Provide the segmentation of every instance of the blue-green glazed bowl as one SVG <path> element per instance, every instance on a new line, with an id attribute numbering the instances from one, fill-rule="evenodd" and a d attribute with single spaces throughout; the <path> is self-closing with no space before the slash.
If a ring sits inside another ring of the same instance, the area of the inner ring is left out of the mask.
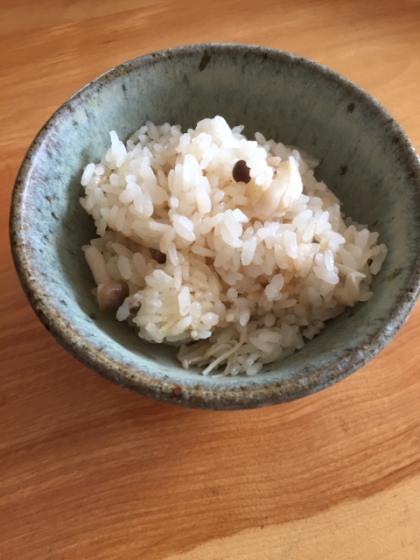
<path id="1" fill-rule="evenodd" d="M 13 193 L 10 228 L 12 249 L 17 272 L 32 307 L 52 335 L 81 362 L 114 382 L 149 397 L 193 407 L 212 409 L 241 409 L 266 406 L 303 397 L 339 381 L 369 361 L 393 338 L 412 310 L 419 292 L 420 252 L 420 163 L 414 149 L 398 124 L 371 96 L 344 78 L 318 64 L 289 53 L 254 46 L 230 44 L 203 44 L 176 48 L 144 56 L 122 64 L 88 84 L 60 107 L 35 138 L 22 164 Z M 182 370 L 171 347 L 142 342 L 131 328 L 100 312 L 90 293 L 94 283 L 80 247 L 96 236 L 92 221 L 79 204 L 81 170 L 87 162 L 99 159 L 106 149 L 112 128 L 124 139 L 146 121 L 179 123 L 184 127 L 194 127 L 199 119 L 223 115 L 231 126 L 243 124 L 248 138 L 257 130 L 270 138 L 300 147 L 322 161 L 316 172 L 342 200 L 344 212 L 378 232 L 390 251 L 380 273 L 373 282 L 374 298 L 346 311 L 343 315 L 329 322 L 321 334 L 285 360 L 268 366 L 256 377 L 202 377 L 196 369 Z"/>

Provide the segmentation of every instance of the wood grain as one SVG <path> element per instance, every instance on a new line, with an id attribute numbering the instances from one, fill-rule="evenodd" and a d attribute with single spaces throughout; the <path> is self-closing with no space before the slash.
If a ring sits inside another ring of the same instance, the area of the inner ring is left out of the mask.
<path id="1" fill-rule="evenodd" d="M 420 312 L 418 307 L 392 343 L 370 364 L 334 387 L 297 402 L 256 411 L 216 413 L 183 409 L 147 400 L 116 387 L 83 367 L 65 352 L 40 325 L 24 298 L 11 262 L 7 226 L 11 190 L 20 163 L 32 139 L 51 113 L 82 85 L 112 66 L 141 54 L 176 45 L 209 41 L 247 42 L 281 48 L 317 60 L 342 73 L 374 95 L 403 126 L 419 151 L 420 145 L 420 5 L 419 1 L 299 0 L 292 2 L 268 0 L 214 0 L 211 4 L 189 0 L 126 0 L 97 2 L 76 0 L 0 0 L 0 145 L 0 275 L 0 560 L 140 559 L 145 560 L 275 560 L 413 560 L 420 557 L 420 412 L 419 344 Z"/>

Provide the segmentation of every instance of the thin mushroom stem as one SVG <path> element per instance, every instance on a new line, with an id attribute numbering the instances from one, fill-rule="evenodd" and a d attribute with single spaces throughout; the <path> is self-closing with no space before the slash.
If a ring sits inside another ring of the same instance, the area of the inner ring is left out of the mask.
<path id="1" fill-rule="evenodd" d="M 207 375 L 227 358 L 232 354 L 238 350 L 243 345 L 245 341 L 246 333 L 241 333 L 239 342 L 229 350 L 224 353 L 212 362 L 208 367 L 203 370 L 202 374 Z"/>

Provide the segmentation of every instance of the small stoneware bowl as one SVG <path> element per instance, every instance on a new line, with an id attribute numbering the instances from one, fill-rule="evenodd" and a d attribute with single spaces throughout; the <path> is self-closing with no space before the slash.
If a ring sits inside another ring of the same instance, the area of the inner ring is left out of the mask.
<path id="1" fill-rule="evenodd" d="M 242 409 L 269 405 L 303 397 L 339 381 L 369 361 L 390 341 L 410 314 L 419 293 L 420 252 L 420 163 L 414 149 L 397 123 L 370 95 L 325 67 L 289 53 L 253 46 L 229 44 L 205 44 L 175 48 L 144 56 L 118 66 L 87 85 L 59 108 L 35 138 L 21 166 L 14 189 L 11 213 L 11 242 L 16 268 L 27 297 L 43 324 L 72 355 L 106 378 L 149 397 L 189 406 L 212 409 Z M 223 115 L 232 127 L 243 123 L 248 139 L 258 130 L 268 137 L 305 150 L 321 161 L 316 173 L 338 196 L 347 215 L 379 232 L 381 242 L 386 244 L 390 253 L 372 286 L 374 298 L 351 309 L 328 323 L 327 327 L 301 350 L 281 362 L 271 364 L 255 377 L 202 377 L 196 369 L 182 370 L 171 347 L 143 342 L 129 326 L 100 313 L 91 293 L 94 283 L 80 247 L 96 236 L 92 220 L 80 206 L 82 168 L 89 162 L 99 159 L 108 147 L 110 129 L 124 139 L 148 120 L 194 127 L 201 118 Z"/>

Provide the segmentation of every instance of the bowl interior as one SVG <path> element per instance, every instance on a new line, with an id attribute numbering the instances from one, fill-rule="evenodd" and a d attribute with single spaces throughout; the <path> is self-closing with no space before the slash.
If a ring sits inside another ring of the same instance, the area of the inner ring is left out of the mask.
<path id="1" fill-rule="evenodd" d="M 140 58 L 123 65 L 94 81 L 68 101 L 45 126 L 31 148 L 18 179 L 13 227 L 20 253 L 17 262 L 25 289 L 41 317 L 61 342 L 86 363 L 120 383 L 151 395 L 153 382 L 160 398 L 166 398 L 166 383 L 178 384 L 188 391 L 200 386 L 204 391 L 255 388 L 276 384 L 277 398 L 267 395 L 241 401 L 243 406 L 256 406 L 297 397 L 322 388 L 343 377 L 370 359 L 396 333 L 416 300 L 418 287 L 419 203 L 413 181 L 419 177 L 418 162 L 400 128 L 372 99 L 345 80 L 320 66 L 286 53 L 231 45 L 204 45 L 175 49 Z M 78 203 L 82 192 L 80 181 L 83 166 L 100 158 L 109 145 L 109 130 L 115 130 L 124 140 L 146 121 L 180 123 L 183 128 L 194 127 L 201 118 L 223 115 L 232 127 L 244 123 L 248 139 L 258 130 L 268 138 L 295 145 L 322 160 L 315 175 L 325 181 L 343 203 L 343 212 L 380 234 L 380 241 L 387 245 L 389 253 L 382 269 L 373 284 L 374 297 L 367 304 L 359 304 L 328 323 L 324 331 L 301 350 L 282 362 L 269 365 L 255 378 L 203 378 L 193 369 L 185 371 L 179 365 L 170 346 L 143 343 L 130 327 L 100 313 L 90 293 L 94 284 L 80 247 L 96 236 L 91 218 Z M 207 405 L 217 409 L 214 398 L 207 396 Z M 149 389 L 142 387 L 146 378 Z"/>

